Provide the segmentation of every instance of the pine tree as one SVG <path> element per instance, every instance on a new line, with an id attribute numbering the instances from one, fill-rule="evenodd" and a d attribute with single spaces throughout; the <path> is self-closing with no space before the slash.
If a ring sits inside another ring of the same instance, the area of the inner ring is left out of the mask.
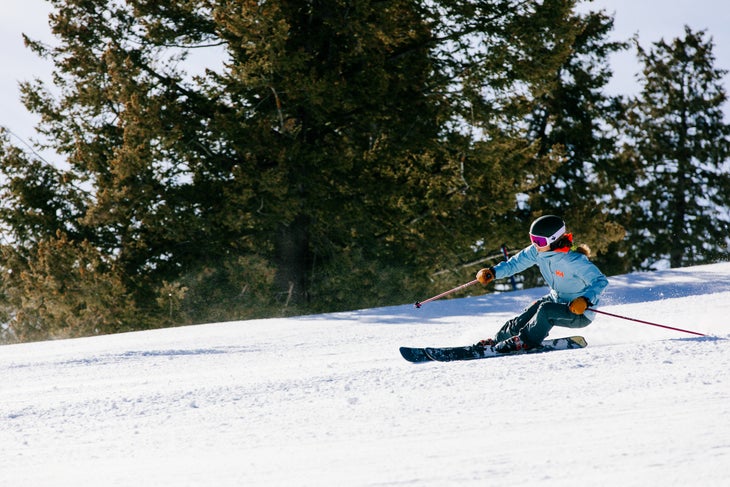
<path id="1" fill-rule="evenodd" d="M 30 41 L 31 48 L 55 62 L 53 93 L 38 81 L 23 85 L 25 106 L 42 116 L 41 130 L 60 159 L 51 163 L 6 149 L 2 164 L 6 209 L 1 222 L 11 237 L 0 264 L 14 279 L 3 281 L 3 308 L 18 321 L 17 336 L 30 329 L 47 330 L 56 321 L 66 335 L 204 321 L 336 310 L 402 302 L 429 289 L 431 272 L 461 262 L 486 235 L 496 246 L 525 222 L 507 222 L 519 195 L 542 184 L 560 162 L 556 151 L 541 151 L 524 120 L 553 84 L 556 71 L 565 63 L 580 26 L 568 21 L 575 2 L 502 0 L 421 2 L 413 1 L 282 0 L 259 2 L 251 0 L 149 1 L 59 0 L 50 21 L 59 44 L 46 46 Z M 197 51 L 217 53 L 208 69 L 193 77 L 185 71 L 185 57 Z M 49 290 L 59 295 L 36 313 L 12 313 Z M 129 309 L 121 318 L 104 314 L 98 323 L 80 309 L 98 309 L 99 302 L 114 310 Z M 50 181 L 41 197 L 25 198 L 41 189 L 32 181 L 38 174 Z M 43 262 L 59 262 L 60 274 Z"/>
<path id="2" fill-rule="evenodd" d="M 641 79 L 642 91 L 632 104 L 628 122 L 631 139 L 623 156 L 634 173 L 634 180 L 627 184 L 627 214 L 631 216 L 628 242 L 633 267 L 639 269 L 657 268 L 667 262 L 671 268 L 711 262 L 728 257 L 730 226 L 730 174 L 728 162 L 730 151 L 730 127 L 724 122 L 723 111 L 726 94 L 721 80 L 727 71 L 714 67 L 713 42 L 704 31 L 694 32 L 686 26 L 684 37 L 674 39 L 670 44 L 660 39 L 648 51 L 637 45 L 639 58 L 644 66 Z"/>
<path id="3" fill-rule="evenodd" d="M 606 95 L 604 90 L 612 74 L 609 64 L 609 55 L 628 47 L 627 43 L 606 40 L 613 27 L 613 19 L 602 12 L 590 12 L 582 15 L 574 14 L 567 20 L 576 26 L 577 32 L 571 45 L 570 55 L 555 73 L 552 86 L 540 98 L 530 120 L 530 135 L 540 143 L 540 153 L 556 151 L 562 155 L 563 163 L 553 172 L 548 181 L 529 192 L 528 210 L 532 217 L 542 214 L 557 213 L 564 217 L 579 242 L 589 243 L 594 253 L 606 252 L 610 244 L 623 238 L 625 229 L 610 215 L 605 195 L 613 192 L 616 184 L 612 176 L 618 144 L 612 121 L 621 115 L 622 106 L 618 98 Z"/>
<path id="4" fill-rule="evenodd" d="M 462 151 L 465 187 L 463 204 L 449 213 L 457 217 L 449 223 L 449 229 L 460 232 L 458 247 L 452 246 L 453 254 L 444 252 L 441 256 L 442 266 L 448 262 L 448 268 L 462 269 L 461 278 L 473 277 L 473 266 L 464 266 L 470 262 L 484 262 L 475 255 L 494 254 L 504 242 L 510 249 L 525 246 L 527 228 L 531 217 L 525 209 L 526 196 L 548 182 L 563 161 L 564 154 L 559 144 L 541 140 L 530 121 L 531 117 L 545 106 L 545 101 L 555 89 L 559 74 L 574 54 L 576 40 L 586 28 L 574 19 L 575 2 L 556 1 L 532 2 L 495 1 L 491 2 L 441 2 L 447 17 L 443 24 L 445 31 L 439 34 L 453 55 L 444 60 L 444 72 L 455 75 L 445 90 L 455 112 L 453 125 L 466 129 L 459 141 L 456 129 L 451 132 L 456 147 L 470 148 Z M 589 58 L 578 57 L 572 63 L 577 65 Z"/>
<path id="5" fill-rule="evenodd" d="M 23 101 L 29 110 L 41 115 L 40 131 L 59 160 L 49 161 L 8 149 L 2 161 L 5 204 L 2 220 L 10 241 L 3 249 L 3 267 L 11 278 L 3 280 L 5 307 L 16 337 L 41 336 L 31 330 L 46 330 L 49 336 L 58 328 L 67 336 L 189 322 L 183 314 L 169 315 L 170 306 L 159 304 L 160 293 L 173 296 L 165 282 L 174 281 L 191 268 L 207 268 L 209 224 L 202 220 L 189 169 L 195 132 L 202 121 L 195 113 L 209 109 L 210 103 L 189 87 L 192 80 L 176 67 L 185 56 L 175 39 L 194 48 L 209 40 L 204 10 L 194 14 L 171 4 L 150 6 L 147 2 L 57 1 L 55 11 L 50 17 L 52 29 L 60 43 L 51 47 L 26 39 L 33 51 L 55 62 L 53 93 L 39 80 L 22 84 Z M 27 198 L 38 173 L 46 174 L 43 197 Z M 43 307 L 32 304 L 51 291 L 60 299 L 45 299 Z M 64 263 L 57 269 L 43 265 L 43 261 Z M 85 313 L 80 310 L 101 308 L 109 313 Z M 38 214 L 46 216 L 42 227 L 37 224 Z M 163 19 L 154 16 L 164 11 Z"/>

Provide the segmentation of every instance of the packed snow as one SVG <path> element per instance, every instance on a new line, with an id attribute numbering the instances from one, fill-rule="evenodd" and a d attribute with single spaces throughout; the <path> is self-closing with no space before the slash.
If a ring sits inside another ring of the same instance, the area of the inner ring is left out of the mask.
<path id="1" fill-rule="evenodd" d="M 0 355 L 0 486 L 147 486 L 400 486 L 491 485 L 722 486 L 730 480 L 730 262 L 713 265 L 611 277 L 599 310 L 701 333 L 704 337 L 602 315 L 580 333 L 588 340 L 588 348 L 465 362 L 412 364 L 400 358 L 398 346 L 440 346 L 469 344 L 493 334 L 501 324 L 547 290 L 540 289 L 486 295 L 478 284 L 470 297 L 434 301 L 417 310 L 412 304 L 324 315 L 222 323 L 79 339 L 1 346 Z M 575 334 L 576 330 L 554 328 L 551 337 Z"/>

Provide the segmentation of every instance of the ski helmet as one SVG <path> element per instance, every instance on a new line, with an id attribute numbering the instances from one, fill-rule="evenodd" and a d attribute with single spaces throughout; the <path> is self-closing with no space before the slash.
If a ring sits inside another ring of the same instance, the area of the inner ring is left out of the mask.
<path id="1" fill-rule="evenodd" d="M 565 223 L 560 217 L 553 215 L 545 215 L 535 220 L 530 227 L 530 235 L 531 241 L 539 247 L 544 247 L 551 244 L 560 238 L 566 231 Z"/>

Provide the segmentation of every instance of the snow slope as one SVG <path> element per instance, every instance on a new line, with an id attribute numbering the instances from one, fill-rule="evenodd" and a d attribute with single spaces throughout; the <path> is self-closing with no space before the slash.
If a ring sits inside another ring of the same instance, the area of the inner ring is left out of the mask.
<path id="1" fill-rule="evenodd" d="M 712 335 L 704 338 L 600 315 L 583 333 L 589 344 L 587 349 L 455 363 L 409 364 L 399 357 L 398 346 L 468 344 L 492 334 L 508 318 L 546 290 L 542 289 L 438 301 L 417 310 L 411 305 L 296 318 L 222 323 L 117 335 L 0 347 L 0 486 L 340 486 L 549 485 L 562 486 L 722 486 L 730 477 L 730 262 L 715 265 L 613 277 L 599 309 Z M 551 336 L 571 334 L 556 327 Z"/>

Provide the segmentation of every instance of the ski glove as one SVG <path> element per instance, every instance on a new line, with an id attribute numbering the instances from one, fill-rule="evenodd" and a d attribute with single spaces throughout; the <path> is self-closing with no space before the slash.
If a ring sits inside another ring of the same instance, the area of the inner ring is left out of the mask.
<path id="1" fill-rule="evenodd" d="M 476 278 L 481 284 L 486 285 L 495 279 L 495 276 L 493 268 L 486 268 L 479 270 L 477 274 L 476 273 Z"/>
<path id="2" fill-rule="evenodd" d="M 581 296 L 575 299 L 569 304 L 569 308 L 572 313 L 580 315 L 584 313 L 585 311 L 591 304 L 587 298 Z"/>

